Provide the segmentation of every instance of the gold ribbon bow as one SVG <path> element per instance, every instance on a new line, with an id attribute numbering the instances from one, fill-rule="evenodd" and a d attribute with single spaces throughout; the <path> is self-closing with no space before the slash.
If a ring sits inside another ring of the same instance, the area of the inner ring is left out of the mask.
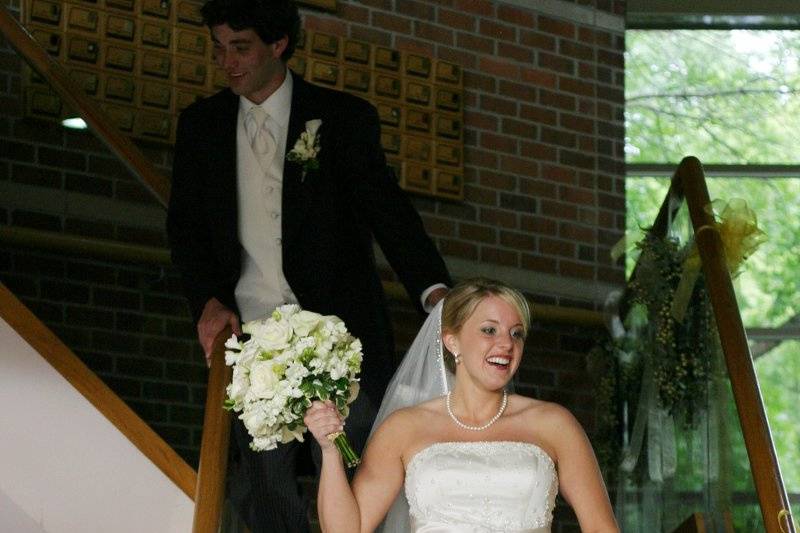
<path id="1" fill-rule="evenodd" d="M 740 272 L 740 268 L 743 263 L 766 239 L 766 234 L 758 228 L 756 215 L 743 199 L 735 198 L 727 202 L 715 201 L 705 206 L 705 210 L 717 220 L 711 225 L 702 227 L 697 230 L 696 234 L 706 230 L 716 230 L 719 234 L 723 245 L 728 269 L 732 277 L 736 277 Z M 671 313 L 674 319 L 680 322 L 683 320 L 695 283 L 699 275 L 702 263 L 697 246 L 696 241 L 684 262 L 682 275 L 673 297 Z M 720 214 L 715 216 L 715 211 Z"/>

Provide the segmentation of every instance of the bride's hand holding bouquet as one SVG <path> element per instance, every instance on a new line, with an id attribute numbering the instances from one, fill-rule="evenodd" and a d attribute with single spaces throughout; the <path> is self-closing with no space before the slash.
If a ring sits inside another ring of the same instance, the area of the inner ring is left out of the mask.
<path id="1" fill-rule="evenodd" d="M 298 305 L 284 305 L 277 308 L 266 318 L 245 323 L 242 327 L 243 332 L 250 335 L 249 339 L 242 341 L 233 336 L 226 343 L 226 364 L 233 367 L 232 381 L 228 386 L 225 407 L 237 413 L 253 439 L 249 447 L 255 451 L 275 449 L 278 443 L 286 443 L 296 439 L 302 441 L 306 428 L 303 418 L 315 400 L 327 402 L 343 420 L 347 417 L 350 403 L 356 398 L 359 388 L 357 376 L 360 371 L 362 359 L 362 349 L 360 341 L 349 333 L 341 319 L 335 316 L 326 316 L 303 310 Z M 349 468 L 358 465 L 360 459 L 348 442 L 343 432 L 337 431 L 330 436 Z"/>

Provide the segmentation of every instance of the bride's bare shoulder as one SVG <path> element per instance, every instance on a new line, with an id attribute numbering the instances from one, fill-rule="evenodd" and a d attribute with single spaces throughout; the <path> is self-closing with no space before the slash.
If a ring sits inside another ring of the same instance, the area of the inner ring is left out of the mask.
<path id="1" fill-rule="evenodd" d="M 411 429 L 424 425 L 424 420 L 430 420 L 430 416 L 436 414 L 441 408 L 441 398 L 434 398 L 434 399 L 409 407 L 399 409 L 388 416 L 381 426 L 381 430 L 391 433 L 394 432 L 407 432 Z"/>
<path id="2" fill-rule="evenodd" d="M 512 395 L 509 407 L 514 412 L 524 418 L 535 417 L 538 424 L 545 422 L 557 423 L 562 422 L 566 419 L 570 419 L 574 417 L 567 409 L 557 403 L 541 400 L 519 395 Z"/>

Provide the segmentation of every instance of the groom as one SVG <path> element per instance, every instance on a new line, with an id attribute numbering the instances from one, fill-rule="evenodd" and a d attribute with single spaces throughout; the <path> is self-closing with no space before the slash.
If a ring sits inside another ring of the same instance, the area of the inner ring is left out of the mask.
<path id="1" fill-rule="evenodd" d="M 240 322 L 262 317 L 278 305 L 289 301 L 315 312 L 338 315 L 363 343 L 362 391 L 347 421 L 348 436 L 361 449 L 392 371 L 393 338 L 373 251 L 373 236 L 414 301 L 427 308 L 440 300 L 450 279 L 444 263 L 425 232 L 420 219 L 388 169 L 379 140 L 380 127 L 376 111 L 369 103 L 347 94 L 310 85 L 287 70 L 286 65 L 294 50 L 300 25 L 299 13 L 290 0 L 209 0 L 201 11 L 213 37 L 215 60 L 228 76 L 229 88 L 187 107 L 179 119 L 173 166 L 173 182 L 167 225 L 173 260 L 181 272 L 200 341 L 208 359 L 214 337 L 227 325 L 240 334 Z M 294 471 L 299 443 L 290 443 L 270 452 L 254 453 L 247 448 L 250 438 L 238 419 L 233 429 L 250 485 L 239 511 L 254 533 L 308 531 L 307 504 L 300 498 Z M 291 152 L 306 129 L 318 144 L 318 153 L 303 151 L 297 159 Z"/>

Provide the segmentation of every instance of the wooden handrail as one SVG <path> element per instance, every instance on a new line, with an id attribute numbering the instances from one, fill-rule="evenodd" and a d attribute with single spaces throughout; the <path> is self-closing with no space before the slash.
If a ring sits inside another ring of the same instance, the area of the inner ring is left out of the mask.
<path id="1" fill-rule="evenodd" d="M 124 402 L 99 378 L 28 309 L 0 282 L 0 317 L 4 320 L 80 393 L 190 498 L 194 497 L 197 476 L 192 468 Z"/>
<path id="2" fill-rule="evenodd" d="M 90 99 L 78 85 L 70 79 L 64 68 L 54 59 L 47 52 L 13 16 L 5 5 L 0 5 L 0 31 L 6 39 L 31 66 L 46 79 L 64 101 L 78 112 L 95 132 L 97 137 L 111 150 L 142 183 L 165 208 L 168 203 L 170 185 L 168 180 L 154 169 L 153 165 L 133 143 L 130 139 L 122 134 L 94 101 Z"/>
<path id="3" fill-rule="evenodd" d="M 208 382 L 195 502 L 193 533 L 216 533 L 219 528 L 223 508 L 231 422 L 231 413 L 223 408 L 226 392 L 226 385 L 231 382 L 232 368 L 225 365 L 225 340 L 231 336 L 231 330 L 229 326 L 219 334 L 215 340 L 211 358 L 211 368 Z"/>
<path id="4" fill-rule="evenodd" d="M 687 157 L 682 160 L 676 173 L 684 190 L 706 281 L 706 286 L 713 308 L 718 331 L 729 374 L 746 447 L 767 533 L 795 533 L 795 528 L 790 516 L 786 514 L 791 509 L 781 475 L 748 344 L 725 257 L 725 251 L 713 215 L 705 207 L 711 204 L 701 164 L 697 158 Z"/>

